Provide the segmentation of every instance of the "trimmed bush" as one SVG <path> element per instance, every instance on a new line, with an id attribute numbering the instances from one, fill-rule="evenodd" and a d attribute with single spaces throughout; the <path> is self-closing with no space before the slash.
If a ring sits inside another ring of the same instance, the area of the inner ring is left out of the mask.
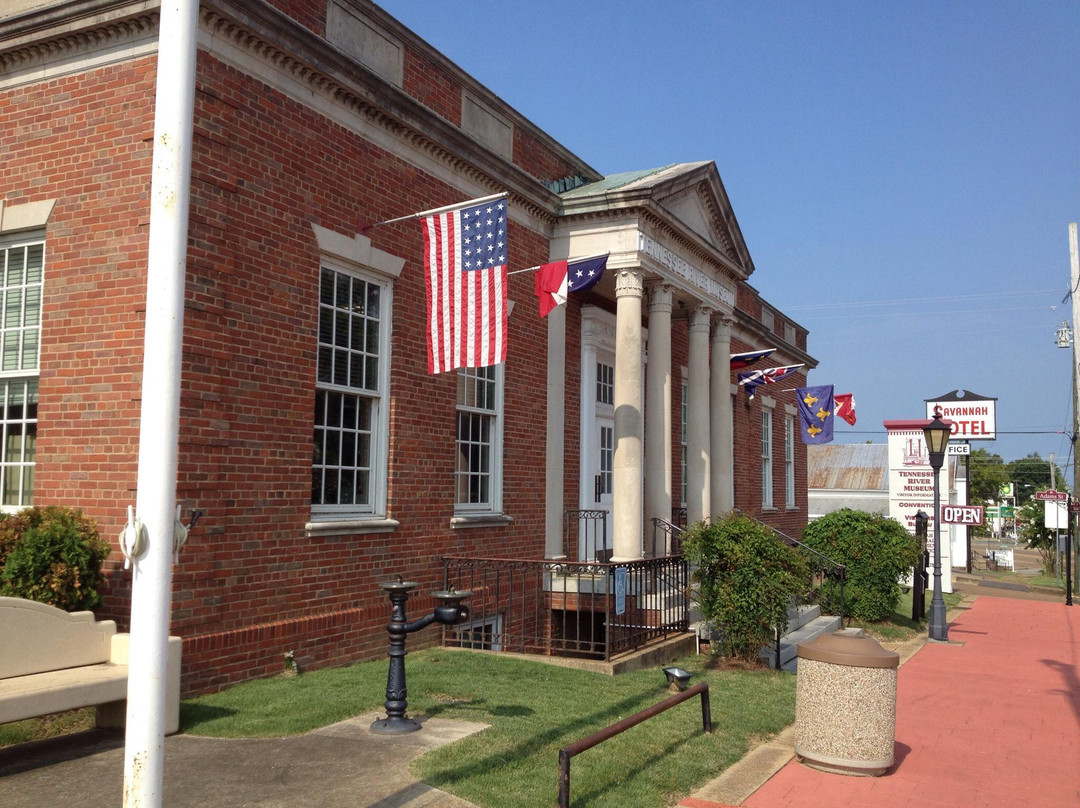
<path id="1" fill-rule="evenodd" d="M 852 618 L 873 622 L 888 619 L 896 609 L 901 595 L 900 579 L 913 569 L 918 560 L 919 542 L 896 520 L 867 512 L 841 508 L 807 525 L 803 533 L 803 542 L 812 548 L 845 565 L 847 578 L 844 594 L 846 614 Z M 834 612 L 839 609 L 839 583 L 825 579 L 821 586 L 822 607 Z"/>
<path id="2" fill-rule="evenodd" d="M 0 548 L 9 548 L 0 573 L 0 594 L 42 602 L 68 611 L 91 610 L 101 604 L 101 596 L 98 590 L 104 580 L 100 567 L 110 552 L 108 544 L 100 538 L 95 523 L 80 511 L 62 507 L 51 506 L 43 508 L 30 508 L 0 520 Z"/>
<path id="3" fill-rule="evenodd" d="M 720 631 L 722 639 L 713 654 L 755 660 L 761 648 L 773 643 L 775 626 L 786 627 L 788 605 L 793 596 L 805 591 L 809 585 L 809 570 L 800 554 L 775 535 L 773 531 L 741 514 L 733 512 L 710 524 L 698 523 L 689 527 L 683 537 L 683 551 L 695 568 L 693 578 L 699 586 L 698 597 L 703 617 Z"/>

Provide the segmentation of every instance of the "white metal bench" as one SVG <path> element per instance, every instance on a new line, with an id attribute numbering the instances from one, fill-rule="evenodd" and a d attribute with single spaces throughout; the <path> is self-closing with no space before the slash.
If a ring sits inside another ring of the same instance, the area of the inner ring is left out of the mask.
<path id="1" fill-rule="evenodd" d="M 122 727 L 125 721 L 128 672 L 129 634 L 117 634 L 114 620 L 95 621 L 93 613 L 88 611 L 70 613 L 48 605 L 18 598 L 0 597 L 0 724 L 83 707 L 97 706 L 97 726 Z M 179 725 L 180 666 L 182 642 L 179 637 L 169 637 L 165 729 L 166 734 L 177 732 Z"/>

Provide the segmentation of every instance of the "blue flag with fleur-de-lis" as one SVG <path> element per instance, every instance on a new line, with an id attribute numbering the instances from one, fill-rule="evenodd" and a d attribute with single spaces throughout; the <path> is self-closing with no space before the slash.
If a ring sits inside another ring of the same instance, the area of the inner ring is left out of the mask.
<path id="1" fill-rule="evenodd" d="M 831 442 L 833 438 L 834 398 L 834 385 L 822 385 L 796 389 L 800 430 L 803 444 L 818 444 Z"/>

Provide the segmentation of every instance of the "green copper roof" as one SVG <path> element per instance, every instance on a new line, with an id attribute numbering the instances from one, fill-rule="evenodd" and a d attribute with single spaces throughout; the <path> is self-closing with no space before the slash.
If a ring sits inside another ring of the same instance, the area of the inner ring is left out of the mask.
<path id="1" fill-rule="evenodd" d="M 659 173 L 671 168 L 676 164 L 671 164 L 662 167 L 610 175 L 599 181 L 583 185 L 563 193 L 561 197 L 568 198 L 592 195 L 618 189 L 651 175 Z"/>

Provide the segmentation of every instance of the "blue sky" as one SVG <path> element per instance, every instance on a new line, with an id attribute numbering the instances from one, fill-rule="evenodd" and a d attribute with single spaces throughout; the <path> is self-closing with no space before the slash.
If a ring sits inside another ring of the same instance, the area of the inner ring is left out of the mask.
<path id="1" fill-rule="evenodd" d="M 1080 220 L 1080 8 L 1072 2 L 1010 3 L 826 3 L 644 2 L 640 0 L 526 3 L 478 1 L 465 6 L 432 0 L 385 0 L 380 5 L 596 169 L 606 174 L 696 160 L 715 160 L 755 264 L 750 281 L 766 299 L 810 329 L 809 350 L 820 362 L 809 381 L 856 395 L 859 423 L 837 426 L 837 440 L 884 442 L 883 419 L 923 417 L 923 401 L 962 388 L 997 399 L 998 441 L 973 444 L 1011 459 L 1036 451 L 1064 463 L 1070 440 L 1062 434 L 1005 434 L 1071 431 L 1071 352 L 1054 346 L 1054 332 L 1072 311 L 1061 302 L 1069 287 L 1068 223 Z"/>

